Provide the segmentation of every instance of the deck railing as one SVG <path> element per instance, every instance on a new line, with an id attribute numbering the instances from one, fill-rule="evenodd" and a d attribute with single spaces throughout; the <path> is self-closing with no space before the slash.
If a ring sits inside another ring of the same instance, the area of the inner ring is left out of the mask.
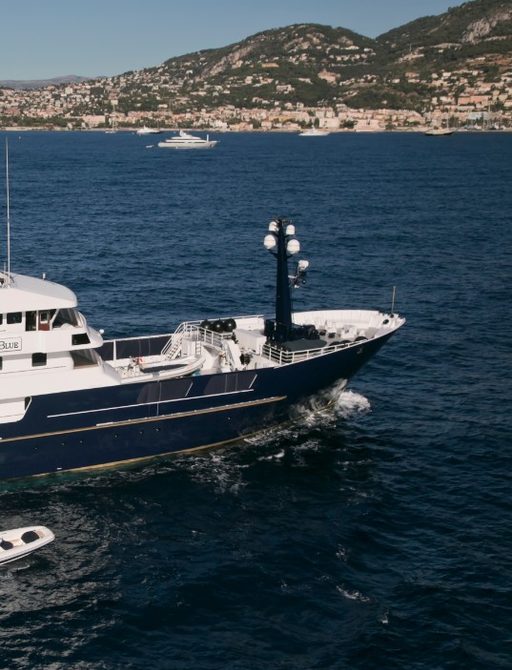
<path id="1" fill-rule="evenodd" d="M 174 333 L 147 336 L 142 338 L 138 337 L 131 337 L 106 341 L 104 345 L 112 345 L 112 357 L 107 360 L 117 361 L 119 345 L 126 343 L 141 343 L 146 342 L 150 344 L 152 340 L 163 339 L 163 347 L 160 349 L 155 342 L 151 348 L 155 354 L 161 353 L 172 359 L 179 354 L 184 339 L 201 343 L 223 350 L 223 341 L 231 339 L 233 333 L 219 333 L 209 329 L 202 328 L 199 321 L 182 322 Z M 261 354 L 263 358 L 280 365 L 285 365 L 325 355 L 360 344 L 374 338 L 370 337 L 347 342 L 328 344 L 321 348 L 293 351 L 288 351 L 269 344 L 264 345 Z"/>
<path id="2" fill-rule="evenodd" d="M 182 343 L 184 339 L 200 342 L 223 350 L 223 341 L 232 338 L 233 333 L 229 332 L 219 332 L 201 327 L 202 321 L 197 320 L 193 321 L 182 322 L 170 337 L 168 341 L 160 352 L 170 358 L 176 357 L 179 353 Z M 234 317 L 234 321 L 245 319 L 262 319 L 262 315 L 253 315 L 242 317 Z M 226 319 L 211 319 L 212 322 Z"/>
<path id="3" fill-rule="evenodd" d="M 347 342 L 328 345 L 321 348 L 293 351 L 288 351 L 268 344 L 264 344 L 261 356 L 280 365 L 289 364 L 307 360 L 320 356 L 325 355 L 368 341 L 368 338 Z"/>
<path id="4" fill-rule="evenodd" d="M 144 342 L 150 342 L 154 340 L 166 338 L 171 338 L 173 334 L 168 333 L 166 334 L 151 335 L 142 337 L 133 337 L 119 338 L 111 340 L 105 340 L 102 347 L 112 346 L 112 356 L 104 360 L 113 361 L 118 361 L 118 350 L 123 343 L 132 343 L 134 344 Z M 127 356 L 123 354 L 120 358 L 126 358 Z M 158 354 L 158 351 L 154 352 Z"/>

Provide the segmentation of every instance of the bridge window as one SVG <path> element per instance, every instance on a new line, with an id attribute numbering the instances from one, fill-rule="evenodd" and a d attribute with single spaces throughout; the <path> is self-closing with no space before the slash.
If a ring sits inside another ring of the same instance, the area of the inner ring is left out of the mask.
<path id="1" fill-rule="evenodd" d="M 35 331 L 37 327 L 37 312 L 33 311 L 27 311 L 25 317 L 25 327 L 26 331 Z"/>
<path id="2" fill-rule="evenodd" d="M 32 354 L 32 366 L 35 367 L 45 366 L 47 363 L 47 354 L 45 353 L 36 353 Z"/>
<path id="3" fill-rule="evenodd" d="M 53 329 L 61 327 L 65 324 L 68 324 L 72 326 L 77 326 L 78 324 L 77 315 L 74 309 L 63 308 L 58 310 L 57 314 L 53 323 Z"/>
<path id="4" fill-rule="evenodd" d="M 22 312 L 17 312 L 15 313 L 11 313 L 7 314 L 7 324 L 18 324 L 22 323 Z"/>

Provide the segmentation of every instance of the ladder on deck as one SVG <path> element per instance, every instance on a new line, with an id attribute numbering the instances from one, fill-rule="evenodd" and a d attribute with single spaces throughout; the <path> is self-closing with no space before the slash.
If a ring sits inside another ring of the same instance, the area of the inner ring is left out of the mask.
<path id="1" fill-rule="evenodd" d="M 177 358 L 179 353 L 180 353 L 184 334 L 185 334 L 186 330 L 186 324 L 182 323 L 178 327 L 167 343 L 162 350 L 161 354 L 164 355 L 171 360 Z"/>
<path id="2" fill-rule="evenodd" d="M 195 349 L 196 353 L 200 353 L 202 346 L 198 336 L 199 330 L 194 324 L 184 322 L 178 326 L 175 332 L 170 338 L 162 350 L 161 354 L 172 360 L 178 357 L 182 350 L 183 341 L 187 335 L 191 336 L 190 339 L 196 341 L 196 345 Z"/>

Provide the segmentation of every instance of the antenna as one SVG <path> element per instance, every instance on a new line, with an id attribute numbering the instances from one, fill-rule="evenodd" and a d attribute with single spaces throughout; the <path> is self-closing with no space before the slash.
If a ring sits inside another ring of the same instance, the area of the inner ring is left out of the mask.
<path id="1" fill-rule="evenodd" d="M 392 297 L 391 311 L 391 315 L 395 314 L 394 313 L 394 311 L 396 292 L 396 286 L 393 286 Z"/>
<path id="2" fill-rule="evenodd" d="M 6 176 L 6 213 L 7 237 L 6 241 L 7 249 L 7 286 L 11 285 L 10 284 L 11 261 L 10 240 L 10 197 L 9 174 L 9 158 L 8 139 L 6 136 L 5 143 Z"/>

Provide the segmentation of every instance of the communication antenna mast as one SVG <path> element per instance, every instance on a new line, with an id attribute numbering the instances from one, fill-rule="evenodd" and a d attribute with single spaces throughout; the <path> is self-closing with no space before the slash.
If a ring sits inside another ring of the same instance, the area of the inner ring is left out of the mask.
<path id="1" fill-rule="evenodd" d="M 7 235 L 6 239 L 7 253 L 7 286 L 11 285 L 10 284 L 11 261 L 10 236 L 10 196 L 9 173 L 9 155 L 8 140 L 6 137 L 5 142 L 5 150 L 6 172 L 6 219 Z"/>

